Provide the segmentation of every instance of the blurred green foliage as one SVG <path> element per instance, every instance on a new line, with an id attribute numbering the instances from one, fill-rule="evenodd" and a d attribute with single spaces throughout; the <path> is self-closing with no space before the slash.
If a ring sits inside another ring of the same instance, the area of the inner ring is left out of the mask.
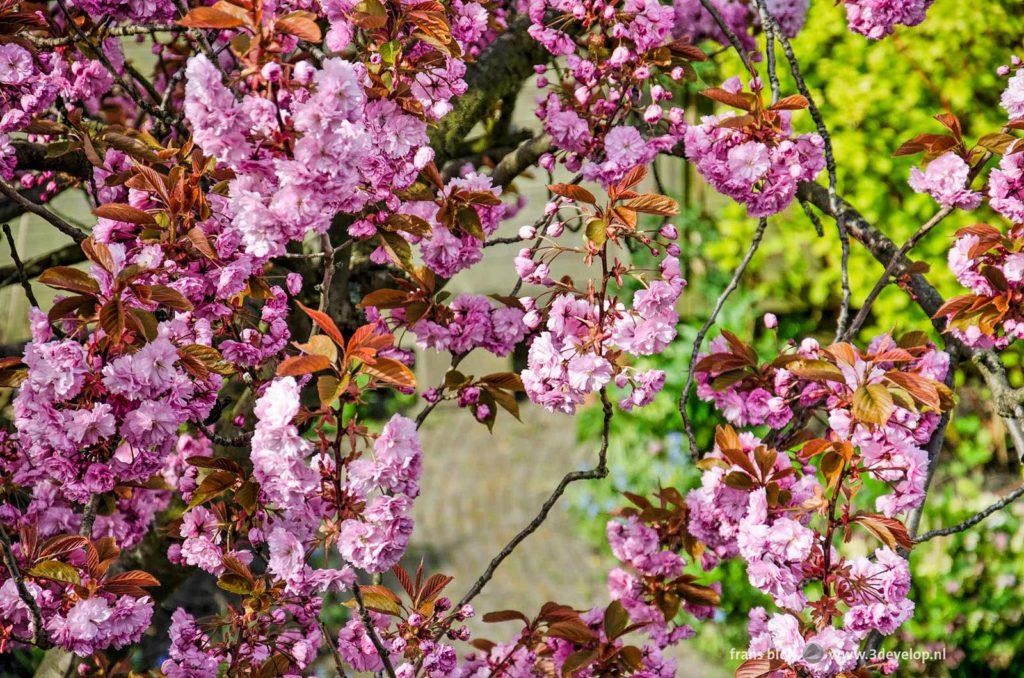
<path id="1" fill-rule="evenodd" d="M 924 24 L 877 43 L 847 32 L 841 4 L 813 2 L 806 30 L 793 42 L 803 73 L 829 125 L 838 162 L 839 192 L 893 240 L 900 244 L 937 210 L 931 198 L 911 192 L 905 180 L 919 157 L 892 158 L 892 150 L 917 133 L 941 131 L 932 115 L 949 110 L 960 117 L 969 142 L 999 128 L 1006 116 L 997 105 L 1003 82 L 994 71 L 1023 45 L 1024 17 L 1019 0 L 983 0 L 969 5 L 953 0 L 937 0 Z M 897 637 L 885 641 L 885 650 L 946 650 L 945 662 L 903 662 L 901 671 L 908 675 L 1022 675 L 1024 671 L 1024 504 L 1017 504 L 964 534 L 934 540 L 913 551 L 915 615 Z M 682 391 L 693 338 L 748 247 L 756 222 L 697 183 L 678 191 L 686 206 L 679 220 L 684 274 L 691 281 L 683 300 L 680 338 L 663 354 L 640 363 L 667 371 L 666 387 L 654 403 L 638 412 L 615 414 L 609 451 L 610 483 L 574 487 L 571 497 L 582 529 L 603 549 L 607 511 L 624 502 L 616 491 L 650 492 L 660 484 L 689 489 L 699 484 L 699 473 L 690 460 L 675 397 Z M 771 221 L 766 238 L 738 290 L 730 298 L 717 324 L 753 341 L 763 358 L 778 350 L 780 341 L 812 335 L 831 341 L 839 303 L 840 247 L 834 222 L 824 219 L 825 235 L 821 238 L 796 204 Z M 1009 458 L 1004 432 L 973 372 L 958 374 L 960 398 L 920 530 L 958 523 L 1020 483 L 1020 466 Z M 705 622 L 692 646 L 720 661 L 731 647 L 745 648 L 747 611 L 766 599 L 747 584 L 742 564 L 732 561 L 713 574 L 726 590 L 716 624 Z M 977 221 L 1001 222 L 982 210 L 950 216 L 917 247 L 913 257 L 930 263 L 928 277 L 946 297 L 961 290 L 946 265 L 946 255 L 955 229 Z M 860 340 L 891 330 L 930 330 L 928 319 L 901 290 L 891 286 L 880 295 Z M 854 241 L 849 269 L 855 309 L 879 277 L 882 267 Z M 717 418 L 709 406 L 691 397 L 688 407 L 701 448 L 709 444 Z M 600 429 L 600 411 L 592 407 L 579 418 L 580 439 L 594 440 Z M 1019 353 L 1004 354 L 1013 385 L 1022 385 Z M 766 310 L 779 315 L 778 334 L 766 332 L 759 319 Z M 740 73 L 737 60 L 724 55 L 719 78 Z M 796 92 L 779 52 L 784 94 Z M 814 129 L 808 113 L 793 116 L 799 131 Z M 691 92 L 691 104 L 707 109 Z M 701 71 L 710 86 L 716 77 Z"/>

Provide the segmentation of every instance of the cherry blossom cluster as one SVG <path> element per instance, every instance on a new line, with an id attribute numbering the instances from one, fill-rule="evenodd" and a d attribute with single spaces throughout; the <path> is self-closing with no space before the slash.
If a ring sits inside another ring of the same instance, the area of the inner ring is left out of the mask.
<path id="1" fill-rule="evenodd" d="M 927 11 L 935 0 L 845 0 L 846 17 L 850 30 L 872 39 L 882 39 L 893 33 L 897 25 L 912 27 L 920 24 L 925 20 Z"/>
<path id="2" fill-rule="evenodd" d="M 973 210 L 981 204 L 982 194 L 970 189 L 971 169 L 965 160 L 954 152 L 948 152 L 928 163 L 923 171 L 915 166 L 910 171 L 909 186 L 918 193 L 927 193 L 943 207 Z"/>
<path id="3" fill-rule="evenodd" d="M 800 449 L 788 453 L 773 449 L 751 433 L 736 433 L 730 426 L 717 430 L 714 449 L 702 462 L 702 486 L 688 494 L 689 533 L 707 546 L 701 564 L 707 569 L 728 558 L 743 558 L 750 584 L 772 597 L 778 613 L 755 607 L 750 613 L 750 655 L 782 661 L 778 666 L 814 676 L 832 676 L 857 667 L 859 645 L 872 631 L 888 636 L 913 614 L 914 603 L 908 599 L 910 580 L 908 561 L 894 549 L 912 546 L 906 529 L 894 515 L 920 504 L 929 458 L 919 447 L 934 430 L 938 412 L 951 405 L 942 396 L 941 381 L 948 367 L 934 348 L 909 339 L 898 345 L 885 335 L 875 340 L 863 355 L 848 344 L 836 344 L 822 350 L 806 340 L 798 353 L 782 362 L 790 373 L 804 381 L 799 387 L 802 413 L 819 408 L 830 413 L 823 437 L 791 445 Z M 845 557 L 833 540 L 841 532 L 846 542 L 855 526 L 884 541 L 872 556 Z M 889 483 L 893 491 L 875 501 L 880 514 L 857 510 L 854 499 L 867 476 Z M 728 375 L 727 362 L 738 366 L 749 349 L 730 337 L 735 346 L 704 359 L 723 375 Z M 756 379 L 777 380 L 778 372 L 747 367 Z M 719 384 L 738 383 L 751 377 L 740 374 L 728 378 Z M 821 658 L 804 654 L 810 644 L 821 650 Z M 934 401 L 934 411 L 917 414 L 927 401 Z M 875 667 L 891 672 L 894 663 Z"/>
<path id="4" fill-rule="evenodd" d="M 22 137 L 29 142 L 47 142 L 53 138 L 46 129 L 29 129 L 34 120 L 49 110 L 59 101 L 70 119 L 80 119 L 82 114 L 96 114 L 104 110 L 112 113 L 112 117 L 127 117 L 137 113 L 137 105 L 130 98 L 114 91 L 115 79 L 103 62 L 71 45 L 52 51 L 35 50 L 30 43 L 8 42 L 0 45 L 0 179 L 17 182 L 22 189 L 34 189 L 39 200 L 47 201 L 59 192 L 58 176 L 52 171 L 24 171 L 16 169 L 16 153 L 9 134 L 31 132 Z M 120 42 L 110 37 L 94 46 L 117 73 L 122 74 L 125 60 Z M 40 21 L 36 15 L 27 15 L 23 19 L 31 24 Z"/>
<path id="5" fill-rule="evenodd" d="M 315 659 L 323 640 L 318 621 L 323 592 L 345 590 L 355 585 L 355 567 L 371 573 L 390 569 L 403 554 L 413 525 L 409 510 L 418 492 L 422 455 L 413 421 L 396 414 L 363 452 L 354 444 L 368 435 L 352 421 L 347 430 L 353 445 L 351 453 L 340 456 L 342 439 L 317 443 L 301 436 L 294 422 L 301 414 L 299 381 L 289 375 L 270 382 L 255 403 L 256 424 L 251 443 L 251 480 L 233 480 L 225 489 L 234 488 L 234 505 L 221 503 L 205 508 L 203 490 L 217 474 L 240 475 L 242 468 L 225 459 L 212 459 L 203 453 L 187 459 L 190 464 L 215 470 L 191 493 L 190 509 L 183 515 L 178 532 L 183 541 L 171 547 L 170 558 L 216 574 L 220 587 L 254 597 L 275 589 L 281 592 L 280 604 L 259 612 L 238 610 L 239 620 L 246 619 L 247 642 L 240 647 L 230 640 L 230 621 L 222 630 L 212 626 L 200 630 L 191 616 L 180 608 L 174 615 L 170 656 L 162 668 L 169 675 L 191 675 L 216 661 L 236 666 L 261 666 L 276 653 L 286 655 L 292 671 L 299 671 Z M 327 548 L 335 543 L 339 567 L 315 566 L 310 556 L 319 547 Z M 254 574 L 250 568 L 257 553 L 264 554 L 267 563 L 264 575 Z M 346 634 L 343 628 L 339 647 L 344 653 Z"/>
<path id="6" fill-rule="evenodd" d="M 570 171 L 581 171 L 586 179 L 608 185 L 620 180 L 630 169 L 650 163 L 657 154 L 670 150 L 681 140 L 683 129 L 683 109 L 667 106 L 674 94 L 659 76 L 668 75 L 667 82 L 679 81 L 692 72 L 689 61 L 706 59 L 702 51 L 682 40 L 672 41 L 674 9 L 653 0 L 615 0 L 596 2 L 530 0 L 527 10 L 532 23 L 528 32 L 555 57 L 566 57 L 565 69 L 550 71 L 543 65 L 537 65 L 539 93 L 537 113 L 557 150 L 565 154 L 560 159 Z M 557 160 L 550 154 L 542 160 L 542 165 L 550 169 Z"/>
<path id="7" fill-rule="evenodd" d="M 594 197 L 587 190 L 567 184 L 550 187 L 560 194 L 548 207 L 549 222 L 540 233 L 531 225 L 524 237 L 538 237 L 538 245 L 521 249 L 514 263 L 521 280 L 550 289 L 546 304 L 543 297 L 521 299 L 527 312 L 523 322 L 535 333 L 530 343 L 527 369 L 520 375 L 529 399 L 551 411 L 573 414 L 588 396 L 614 382 L 619 389 L 631 389 L 620 401 L 620 407 L 627 410 L 649 404 L 664 385 L 665 373 L 656 369 L 640 370 L 621 363 L 622 356 L 645 356 L 659 353 L 675 338 L 678 316 L 675 307 L 685 285 L 679 269 L 675 228 L 669 224 L 647 233 L 637 228 L 637 212 L 672 216 L 678 210 L 673 200 L 652 194 L 636 194 L 631 188 L 641 181 L 644 174 L 635 171 L 610 188 L 608 208 L 598 208 Z M 563 220 L 586 223 L 587 246 L 583 251 L 586 264 L 600 259 L 603 277 L 588 282 L 585 287 L 552 278 L 551 267 L 559 257 L 579 250 L 559 244 L 558 239 L 566 229 Z M 635 238 L 659 255 L 658 240 L 666 241 L 667 256 L 663 257 L 655 274 L 630 270 L 611 246 Z M 611 290 L 611 283 L 626 276 L 635 277 L 643 284 L 628 304 Z"/>
<path id="8" fill-rule="evenodd" d="M 464 677 L 496 675 L 537 676 L 552 665 L 558 672 L 588 677 L 621 674 L 666 678 L 677 676 L 680 669 L 666 650 L 694 633 L 692 626 L 675 620 L 682 609 L 695 619 L 709 619 L 719 601 L 719 587 L 699 584 L 696 577 L 682 572 L 687 560 L 680 552 L 696 552 L 701 546 L 686 533 L 687 507 L 680 492 L 667 487 L 656 492 L 656 502 L 637 495 L 626 495 L 634 505 L 623 509 L 607 525 L 607 535 L 613 554 L 622 564 L 609 573 L 608 588 L 612 603 L 582 612 L 550 601 L 532 618 L 514 609 L 484 614 L 485 623 L 517 621 L 524 626 L 517 639 L 498 644 L 479 638 L 473 642 L 480 651 L 469 654 L 453 675 Z M 630 644 L 631 631 L 643 635 L 643 645 Z"/>
<path id="9" fill-rule="evenodd" d="M 890 485 L 893 491 L 876 499 L 876 509 L 890 517 L 920 505 L 929 458 L 923 447 L 939 423 L 939 411 L 949 398 L 945 385 L 949 356 L 929 343 L 916 345 L 914 335 L 897 343 L 888 335 L 877 336 L 863 352 L 845 343 L 822 348 L 814 339 L 805 339 L 793 353 L 786 353 L 770 363 L 759 364 L 755 353 L 731 335 L 713 340 L 710 353 L 697 364 L 698 396 L 716 404 L 728 421 L 737 425 L 767 425 L 776 430 L 795 420 L 799 412 L 818 407 L 827 415 L 828 433 L 859 447 L 866 473 Z M 862 400 L 870 393 L 879 396 L 883 406 L 878 412 L 866 409 Z"/>
<path id="10" fill-rule="evenodd" d="M 998 74 L 1003 77 L 1010 75 L 1007 85 L 1000 97 L 1000 105 L 1007 113 L 1010 121 L 1024 118 L 1024 63 L 1018 56 L 1013 55 L 1010 64 L 1001 66 L 998 70 Z"/>
<path id="11" fill-rule="evenodd" d="M 949 266 L 961 284 L 970 290 L 969 294 L 952 298 L 936 313 L 936 317 L 945 317 L 952 334 L 970 346 L 1002 349 L 1024 336 L 1024 318 L 1021 314 L 1021 301 L 1024 297 L 1024 230 L 1017 224 L 1005 234 L 998 229 L 987 224 L 979 223 L 959 230 L 948 256 Z M 1003 200 L 1000 205 L 1005 209 L 1009 204 Z"/>
<path id="12" fill-rule="evenodd" d="M 729 111 L 719 115 L 705 116 L 699 125 L 687 126 L 684 139 L 686 156 L 703 176 L 716 190 L 746 206 L 748 215 L 758 217 L 768 216 L 784 210 L 795 197 L 798 184 L 803 181 L 812 181 L 825 166 L 823 139 L 815 132 L 794 136 L 790 124 L 790 109 L 806 107 L 806 102 L 801 96 L 789 97 L 767 108 L 761 103 L 761 84 L 758 79 L 751 83 L 752 92 L 744 92 L 740 79 L 734 77 L 723 83 L 721 88 L 704 91 L 705 95 L 746 111 L 744 115 Z"/>

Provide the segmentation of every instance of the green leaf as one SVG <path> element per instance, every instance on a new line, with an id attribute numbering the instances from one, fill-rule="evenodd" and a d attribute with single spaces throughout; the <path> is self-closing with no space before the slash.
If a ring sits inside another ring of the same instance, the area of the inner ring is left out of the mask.
<path id="1" fill-rule="evenodd" d="M 81 583 L 80 575 L 76 569 L 70 565 L 56 560 L 45 560 L 32 567 L 28 572 L 30 576 L 48 579 L 76 585 Z"/>

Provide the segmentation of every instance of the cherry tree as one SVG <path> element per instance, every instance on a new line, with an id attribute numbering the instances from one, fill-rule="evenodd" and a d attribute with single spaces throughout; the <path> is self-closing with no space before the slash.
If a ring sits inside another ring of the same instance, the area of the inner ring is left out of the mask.
<path id="1" fill-rule="evenodd" d="M 22 284 L 30 302 L 31 342 L 0 362 L 1 384 L 16 389 L 0 448 L 0 653 L 34 646 L 68 672 L 125 676 L 137 644 L 184 573 L 205 572 L 230 601 L 212 617 L 181 606 L 173 612 L 166 660 L 147 668 L 166 676 L 304 675 L 325 664 L 340 675 L 366 671 L 393 676 L 673 676 L 684 672 L 669 653 L 730 594 L 697 575 L 733 558 L 744 561 L 749 582 L 773 602 L 751 610 L 745 676 L 832 676 L 894 671 L 896 662 L 873 652 L 914 613 L 908 553 L 915 544 L 969 528 L 1024 493 L 1017 490 L 962 524 L 920 534 L 918 528 L 952 408 L 955 371 L 971 364 L 982 375 L 1020 453 L 1024 394 L 1009 386 L 1000 353 L 1024 334 L 1024 145 L 1024 65 L 1015 56 L 1001 71 L 1006 125 L 971 140 L 951 112 L 937 112 L 934 130 L 909 130 L 896 155 L 924 154 L 905 181 L 937 202 L 935 213 L 903 245 L 892 241 L 841 193 L 828 125 L 789 41 L 804 28 L 808 0 L 452 0 L 219 0 L 211 6 L 189 0 L 4 2 L 0 10 L 0 216 L 33 213 L 75 242 L 26 262 L 5 228 L 13 259 L 4 284 Z M 470 635 L 473 602 L 511 553 L 541 525 L 572 482 L 603 482 L 615 413 L 646 407 L 665 387 L 666 373 L 637 365 L 676 342 L 682 290 L 676 200 L 649 186 L 654 162 L 691 163 L 704 181 L 758 222 L 748 250 L 696 336 L 679 405 L 679 425 L 702 472 L 702 486 L 686 494 L 668 486 L 647 497 L 628 492 L 606 529 L 617 567 L 608 573 L 608 596 L 583 609 L 552 601 L 537 610 L 487 610 L 495 640 Z M 518 416 L 522 400 L 564 417 L 592 404 L 604 417 L 591 468 L 570 472 L 474 582 L 401 564 L 413 529 L 423 458 L 418 430 L 442 401 L 458 405 L 469 426 Z M 765 361 L 742 336 L 712 329 L 775 217 L 797 201 L 817 228 L 834 224 L 842 249 L 842 300 L 832 341 L 786 336 Z M 1006 221 L 960 229 L 947 259 L 965 293 L 944 300 L 909 254 L 946 216 L 984 203 Z M 868 43 L 925 21 L 930 0 L 846 0 L 835 10 Z M 932 320 L 933 328 L 861 338 L 875 299 L 889 284 L 900 287 Z M 480 262 L 494 251 L 518 280 L 506 294 L 451 294 L 447 282 Z M 701 119 L 679 103 L 708 60 L 739 57 L 744 75 L 698 88 L 717 112 Z M 885 269 L 866 299 L 852 299 L 847 264 L 853 246 L 864 247 Z M 528 172 L 551 176 L 539 219 L 524 226 L 513 182 Z M 523 370 L 471 376 L 458 368 L 474 350 L 506 357 L 521 346 L 527 356 Z M 694 398 L 712 403 L 720 420 L 711 449 L 700 450 L 686 406 Z M 451 359 L 441 384 L 416 384 L 413 345 Z M 84 228 L 59 215 L 48 203 L 66 190 L 84 194 L 95 217 Z M 416 410 L 374 423 L 370 402 L 393 393 L 417 396 Z M 537 88 L 532 131 L 511 125 L 525 83 Z M 332 629 L 322 613 L 336 599 L 346 605 L 345 623 Z M 29 279 L 58 291 L 49 309 L 38 306 Z M 124 55 L 133 40 L 153 52 L 145 69 Z M 872 504 L 861 500 L 868 479 L 887 488 Z"/>

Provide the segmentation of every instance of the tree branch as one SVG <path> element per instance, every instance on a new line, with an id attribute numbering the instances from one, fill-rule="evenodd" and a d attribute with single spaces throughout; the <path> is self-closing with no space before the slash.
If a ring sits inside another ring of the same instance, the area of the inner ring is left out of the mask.
<path id="1" fill-rule="evenodd" d="M 85 240 L 87 236 L 84 232 L 50 211 L 26 198 L 13 186 L 4 180 L 0 178 L 0 192 L 7 196 L 9 200 L 21 207 L 25 211 L 32 213 L 42 218 L 79 243 Z"/>
<path id="2" fill-rule="evenodd" d="M 600 392 L 603 409 L 603 425 L 597 465 L 590 470 L 570 472 L 564 476 L 531 522 L 511 539 L 506 545 L 491 561 L 485 570 L 459 602 L 459 606 L 467 604 L 477 596 L 491 579 L 499 566 L 521 543 L 544 523 L 550 511 L 564 493 L 569 484 L 580 480 L 599 479 L 607 477 L 607 451 L 609 442 L 610 426 L 613 411 L 605 389 L 601 388 Z"/>
<path id="3" fill-rule="evenodd" d="M 700 455 L 690 419 L 686 412 L 686 404 L 693 385 L 696 359 L 704 339 L 711 327 L 715 322 L 725 303 L 729 297 L 738 286 L 740 280 L 758 248 L 765 232 L 768 223 L 767 218 L 761 218 L 754 236 L 743 259 L 737 267 L 729 283 L 719 296 L 710 315 L 698 332 L 693 343 L 690 357 L 686 382 L 680 394 L 678 402 L 678 409 L 682 418 L 686 435 L 690 446 L 690 455 L 697 459 Z"/>
<path id="4" fill-rule="evenodd" d="M 56 171 L 82 179 L 89 178 L 92 174 L 92 166 L 83 151 L 73 151 L 54 157 L 47 157 L 48 145 L 18 139 L 11 142 L 15 149 L 16 157 L 16 167 L 21 170 Z"/>
<path id="5" fill-rule="evenodd" d="M 468 87 L 466 93 L 455 100 L 454 108 L 438 124 L 431 133 L 431 144 L 437 154 L 435 161 L 439 167 L 456 154 L 460 143 L 475 125 L 491 111 L 498 102 L 521 87 L 522 82 L 534 74 L 533 65 L 546 62 L 549 56 L 545 49 L 526 32 L 530 21 L 525 17 L 521 17 L 513 22 L 505 32 L 493 42 L 467 70 L 465 78 Z"/>
<path id="6" fill-rule="evenodd" d="M 965 531 L 981 522 L 989 516 L 1007 506 L 1024 495 L 1024 486 L 1021 486 L 994 503 L 960 523 L 956 525 L 929 531 L 914 540 L 915 544 L 925 542 L 937 537 L 950 535 Z"/>

